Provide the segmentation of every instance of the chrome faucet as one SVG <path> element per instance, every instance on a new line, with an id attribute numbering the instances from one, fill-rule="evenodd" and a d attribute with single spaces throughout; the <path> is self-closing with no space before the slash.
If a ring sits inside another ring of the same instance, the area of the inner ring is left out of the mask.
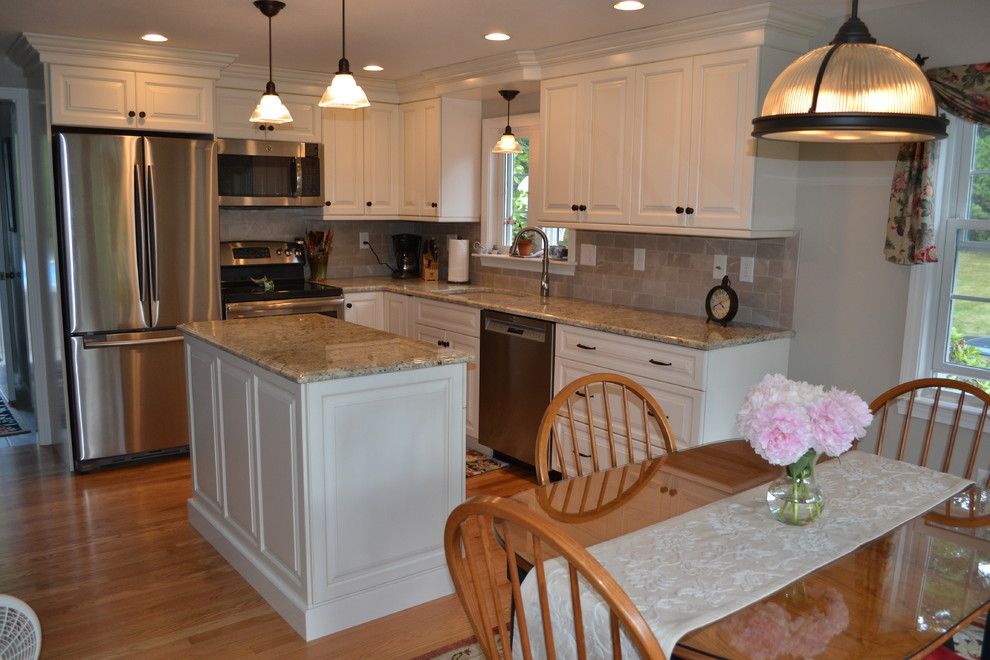
<path id="1" fill-rule="evenodd" d="M 509 251 L 510 255 L 518 253 L 518 242 L 523 235 L 529 233 L 537 233 L 542 239 L 543 243 L 542 270 L 540 286 L 541 294 L 542 299 L 550 296 L 549 287 L 549 240 L 547 236 L 541 229 L 531 226 L 526 226 L 519 230 L 514 239 L 511 247 Z"/>

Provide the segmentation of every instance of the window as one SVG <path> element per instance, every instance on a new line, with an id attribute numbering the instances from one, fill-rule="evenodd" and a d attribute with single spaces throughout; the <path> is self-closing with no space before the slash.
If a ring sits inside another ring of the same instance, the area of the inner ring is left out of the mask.
<path id="1" fill-rule="evenodd" d="M 931 373 L 968 380 L 990 392 L 990 127 L 955 121 L 953 127 L 959 135 L 947 144 L 943 184 L 941 188 L 946 196 L 942 204 L 943 227 L 940 232 L 941 266 L 937 275 L 937 306 L 931 366 Z"/>
<path id="2" fill-rule="evenodd" d="M 494 248 L 504 254 L 508 251 L 518 230 L 529 224 L 529 204 L 533 178 L 538 167 L 539 149 L 539 114 L 512 116 L 512 130 L 524 150 L 522 154 L 491 154 L 490 150 L 504 129 L 504 118 L 489 119 L 484 121 L 482 146 L 485 165 L 483 178 L 486 183 L 484 192 L 485 206 L 481 243 L 486 252 Z M 573 233 L 566 229 L 541 226 L 552 246 L 566 247 Z M 570 253 L 554 250 L 550 258 L 560 261 L 569 261 Z M 533 248 L 539 251 L 539 238 Z"/>

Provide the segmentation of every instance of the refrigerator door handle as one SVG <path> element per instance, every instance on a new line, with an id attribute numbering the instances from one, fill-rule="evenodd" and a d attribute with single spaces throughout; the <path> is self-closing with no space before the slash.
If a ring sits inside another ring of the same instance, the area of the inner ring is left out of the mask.
<path id="1" fill-rule="evenodd" d="M 124 338 L 114 339 L 100 339 L 87 337 L 83 339 L 83 349 L 112 348 L 177 342 L 181 342 L 184 337 L 180 334 L 175 335 L 161 336 L 143 338 L 132 336 Z"/>
<path id="2" fill-rule="evenodd" d="M 145 295 L 147 288 L 147 242 L 145 234 L 144 213 L 143 214 L 144 203 L 140 178 L 140 166 L 135 163 L 133 180 L 134 194 L 134 220 L 137 238 L 136 245 L 136 255 L 139 293 L 139 302 L 145 302 Z"/>
<path id="3" fill-rule="evenodd" d="M 148 250 L 149 256 L 151 316 L 151 327 L 157 327 L 159 318 L 159 307 L 160 303 L 158 282 L 159 276 L 159 267 L 157 249 L 157 224 L 155 208 L 155 198 L 153 178 L 153 165 L 146 165 L 146 203 L 148 222 Z"/>

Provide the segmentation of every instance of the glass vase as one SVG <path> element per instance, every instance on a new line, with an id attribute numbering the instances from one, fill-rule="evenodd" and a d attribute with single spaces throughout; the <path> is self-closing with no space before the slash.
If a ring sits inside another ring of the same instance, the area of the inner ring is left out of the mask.
<path id="1" fill-rule="evenodd" d="M 814 468 L 817 455 L 803 457 L 797 462 L 788 466 L 784 475 L 769 484 L 767 495 L 767 504 L 772 515 L 779 521 L 787 524 L 800 526 L 809 524 L 820 516 L 824 508 L 825 499 L 824 494 L 815 479 Z"/>
<path id="2" fill-rule="evenodd" d="M 321 280 L 326 278 L 329 253 L 328 251 L 321 251 L 319 252 L 312 252 L 308 254 L 309 263 L 311 271 L 310 280 Z"/>

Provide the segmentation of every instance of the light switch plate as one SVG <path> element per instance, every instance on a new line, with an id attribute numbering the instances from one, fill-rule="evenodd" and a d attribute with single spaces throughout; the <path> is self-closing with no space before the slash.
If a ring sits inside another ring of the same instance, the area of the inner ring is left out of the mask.
<path id="1" fill-rule="evenodd" d="M 644 248 L 634 248 L 634 254 L 633 269 L 636 271 L 645 271 L 645 262 L 646 256 Z"/>
<path id="2" fill-rule="evenodd" d="M 369 240 L 369 232 L 359 232 L 359 245 L 360 249 L 369 249 L 367 243 Z"/>
<path id="3" fill-rule="evenodd" d="M 754 278 L 755 258 L 751 256 L 744 256 L 740 258 L 740 267 L 739 278 L 740 282 L 753 282 Z"/>
<path id="4" fill-rule="evenodd" d="M 722 279 L 727 273 L 727 255 L 715 255 L 714 260 L 713 275 L 713 279 Z"/>
<path id="5" fill-rule="evenodd" d="M 592 244 L 581 244 L 580 251 L 580 265 L 596 266 L 597 264 L 596 252 L 597 252 L 596 245 Z"/>

